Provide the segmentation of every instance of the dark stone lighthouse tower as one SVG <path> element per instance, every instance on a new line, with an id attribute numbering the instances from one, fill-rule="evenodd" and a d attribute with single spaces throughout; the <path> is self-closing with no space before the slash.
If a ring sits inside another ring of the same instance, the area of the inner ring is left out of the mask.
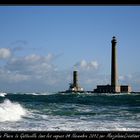
<path id="1" fill-rule="evenodd" d="M 102 93 L 120 93 L 121 89 L 119 84 L 118 83 L 118 74 L 117 59 L 117 48 L 116 46 L 117 42 L 115 37 L 113 36 L 112 40 L 111 41 L 112 45 L 111 52 L 111 85 L 107 84 L 109 85 L 97 85 L 97 88 L 93 90 L 95 91 L 93 92 Z"/>
<path id="2" fill-rule="evenodd" d="M 114 93 L 119 92 L 120 92 L 120 86 L 118 84 L 118 74 L 117 59 L 117 53 L 116 44 L 117 42 L 115 36 L 113 36 L 111 43 L 112 43 L 112 47 L 111 60 L 111 92 L 116 92 Z"/>
<path id="3" fill-rule="evenodd" d="M 109 85 L 97 85 L 97 88 L 93 90 L 95 91 L 93 92 L 100 93 L 120 93 L 120 92 L 124 93 L 128 93 L 128 92 L 130 93 L 132 91 L 130 86 L 128 85 L 119 85 L 118 80 L 118 74 L 117 59 L 117 49 L 116 44 L 117 42 L 115 37 L 113 36 L 112 40 L 111 41 L 112 45 L 111 58 L 111 85 L 107 84 Z"/>
<path id="4" fill-rule="evenodd" d="M 75 71 L 73 73 L 73 85 L 74 87 L 78 87 L 78 73 L 79 72 Z"/>
<path id="5" fill-rule="evenodd" d="M 113 86 L 117 86 L 118 84 L 118 73 L 117 62 L 117 58 L 116 45 L 117 42 L 115 37 L 113 36 L 111 43 L 112 43 L 112 50 L 111 63 L 111 85 Z"/>
<path id="6" fill-rule="evenodd" d="M 73 84 L 71 84 L 69 91 L 76 92 L 83 92 L 83 88 L 81 88 L 78 84 L 78 71 L 73 71 Z"/>

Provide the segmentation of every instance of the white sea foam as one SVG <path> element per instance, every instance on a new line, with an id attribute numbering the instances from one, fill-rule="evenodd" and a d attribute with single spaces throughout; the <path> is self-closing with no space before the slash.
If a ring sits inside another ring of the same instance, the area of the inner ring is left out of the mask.
<path id="1" fill-rule="evenodd" d="M 33 92 L 34 93 L 30 92 L 32 93 L 28 92 L 30 93 L 23 93 L 21 94 L 30 95 L 36 95 L 34 96 L 43 95 L 47 95 L 56 94 L 54 93 L 47 92 L 43 93 L 39 93 Z"/>
<path id="2" fill-rule="evenodd" d="M 11 121 L 17 121 L 21 119 L 23 115 L 24 116 L 26 114 L 26 110 L 18 103 L 11 102 L 11 101 L 7 99 L 5 100 L 4 101 L 4 102 L 0 104 L 0 122 Z"/>
<path id="3" fill-rule="evenodd" d="M 34 112 L 30 112 L 28 115 L 28 119 L 30 120 L 23 119 L 23 121 L 21 121 L 13 123 L 4 123 L 1 125 L 0 126 L 0 130 L 10 130 L 27 131 L 62 131 L 111 131 L 133 131 L 140 131 L 140 127 L 137 127 L 135 126 L 137 125 L 139 126 L 139 123 L 133 120 L 132 122 L 119 120 L 114 121 L 106 120 L 89 119 L 86 116 L 85 119 L 79 119 L 79 117 L 61 116 L 46 115 L 40 114 L 34 114 Z"/>
<path id="4" fill-rule="evenodd" d="M 0 97 L 6 97 L 4 96 L 8 94 L 6 93 L 0 93 Z"/>

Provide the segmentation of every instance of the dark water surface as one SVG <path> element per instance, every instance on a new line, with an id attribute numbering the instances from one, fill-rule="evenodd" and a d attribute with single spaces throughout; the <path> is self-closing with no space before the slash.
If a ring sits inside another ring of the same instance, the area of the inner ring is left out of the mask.
<path id="1" fill-rule="evenodd" d="M 48 130 L 61 131 L 65 130 L 74 131 L 72 130 L 79 131 L 102 131 L 115 130 L 126 131 L 140 130 L 140 94 L 103 94 L 83 93 L 75 94 L 67 93 L 63 94 L 57 93 L 0 93 L 0 130 L 29 130 L 27 131 L 33 130 L 50 131 Z"/>

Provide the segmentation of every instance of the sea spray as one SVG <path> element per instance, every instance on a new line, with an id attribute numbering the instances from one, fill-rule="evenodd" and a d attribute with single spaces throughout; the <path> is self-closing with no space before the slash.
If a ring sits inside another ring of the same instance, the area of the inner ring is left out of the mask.
<path id="1" fill-rule="evenodd" d="M 9 121 L 17 121 L 21 119 L 21 117 L 25 115 L 26 114 L 26 110 L 18 103 L 14 102 L 9 101 L 11 100 L 5 99 L 3 103 L 0 104 L 0 122 Z"/>
<path id="2" fill-rule="evenodd" d="M 5 97 L 7 94 L 8 93 L 0 93 L 0 97 Z"/>

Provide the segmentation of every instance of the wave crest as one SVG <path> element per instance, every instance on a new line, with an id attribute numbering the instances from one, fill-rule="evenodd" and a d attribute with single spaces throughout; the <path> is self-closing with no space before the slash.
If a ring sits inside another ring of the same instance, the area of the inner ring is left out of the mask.
<path id="1" fill-rule="evenodd" d="M 23 115 L 24 116 L 26 114 L 26 110 L 18 103 L 14 103 L 7 99 L 5 99 L 3 103 L 0 104 L 0 122 L 9 121 L 17 121 L 21 119 Z"/>
<path id="2" fill-rule="evenodd" d="M 6 97 L 4 96 L 8 94 L 6 93 L 0 93 L 0 97 Z"/>

